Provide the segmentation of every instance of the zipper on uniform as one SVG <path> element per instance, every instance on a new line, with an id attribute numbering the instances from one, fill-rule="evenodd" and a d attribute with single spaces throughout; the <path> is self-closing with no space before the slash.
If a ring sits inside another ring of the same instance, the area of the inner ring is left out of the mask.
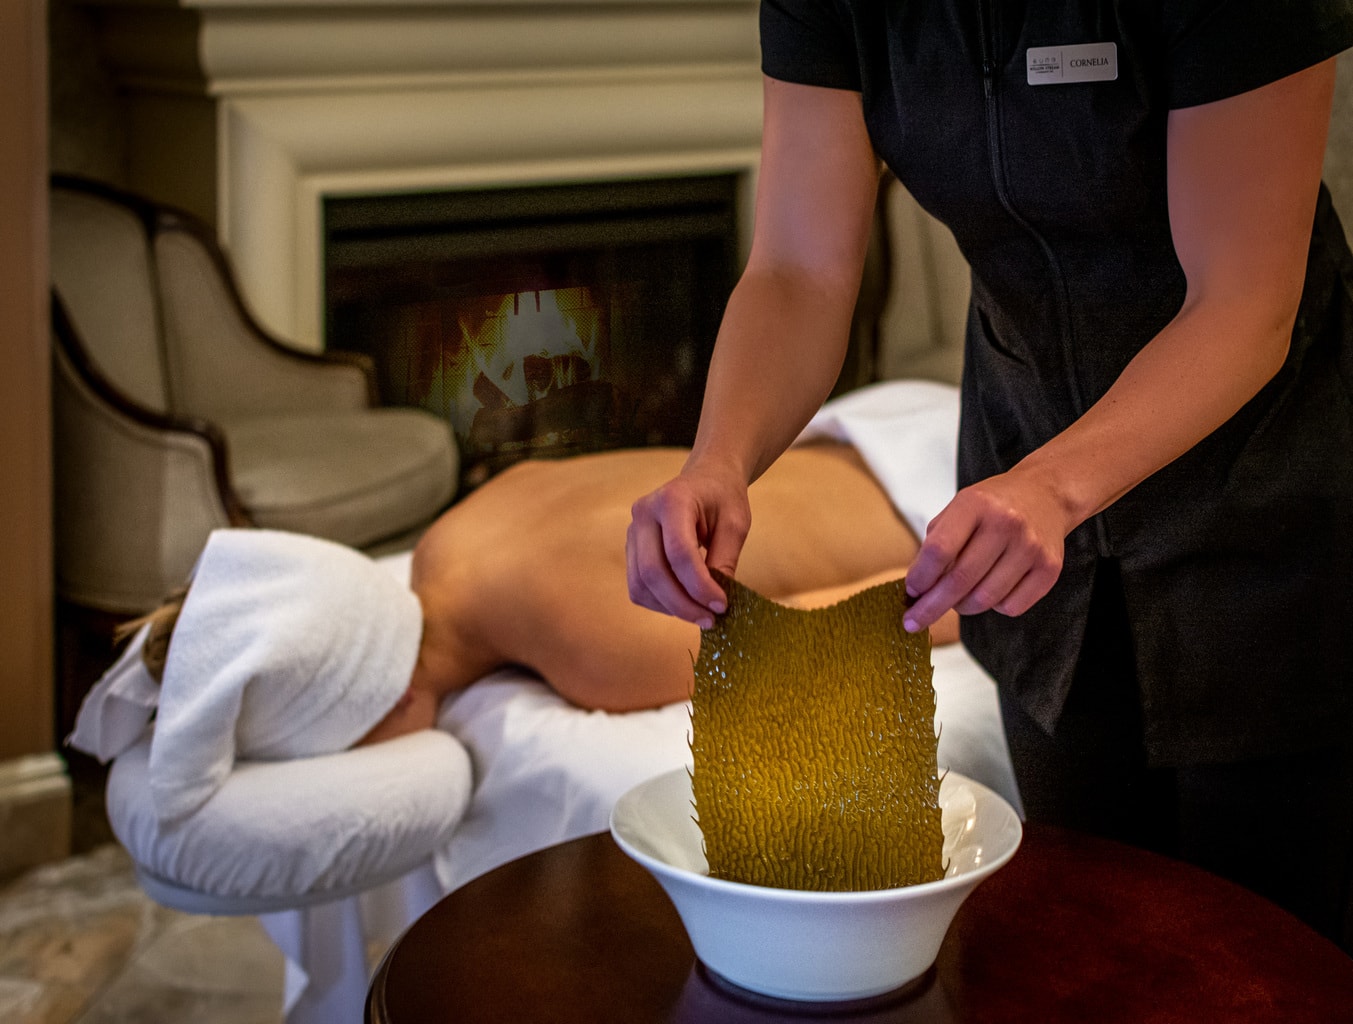
<path id="1" fill-rule="evenodd" d="M 993 186 L 1000 204 L 1017 225 L 1034 239 L 1043 253 L 1053 277 L 1067 385 L 1072 402 L 1074 415 L 1078 418 L 1085 412 L 1086 407 L 1078 376 L 1075 371 L 1073 339 L 1066 282 L 1055 253 L 1045 238 L 1015 208 L 1006 183 L 999 126 L 999 99 L 996 88 L 996 76 L 994 14 L 990 6 L 992 0 L 977 0 L 979 47 L 983 85 L 986 129 Z M 1104 517 L 1096 514 L 1093 518 L 1100 557 L 1107 557 L 1111 551 Z"/>
<path id="2" fill-rule="evenodd" d="M 989 25 L 989 16 L 986 0 L 978 0 L 979 47 L 985 98 L 988 102 L 988 123 L 992 118 L 990 103 L 994 96 L 994 82 L 995 64 L 992 54 L 994 47 L 993 34 Z"/>

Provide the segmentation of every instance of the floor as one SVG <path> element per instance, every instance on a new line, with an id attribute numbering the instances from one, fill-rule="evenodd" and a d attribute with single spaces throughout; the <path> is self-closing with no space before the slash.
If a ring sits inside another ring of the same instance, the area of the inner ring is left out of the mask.
<path id="1" fill-rule="evenodd" d="M 67 860 L 37 868 L 0 885 L 0 1022 L 14 1024 L 280 1024 L 283 972 L 283 958 L 255 918 L 197 917 L 159 907 L 141 893 L 124 850 L 113 841 L 102 813 L 100 777 L 72 770 L 75 787 L 74 855 Z"/>

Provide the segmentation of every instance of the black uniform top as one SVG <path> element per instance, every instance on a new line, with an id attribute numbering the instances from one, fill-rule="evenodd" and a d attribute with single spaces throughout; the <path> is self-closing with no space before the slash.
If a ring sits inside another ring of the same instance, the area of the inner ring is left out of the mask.
<path id="1" fill-rule="evenodd" d="M 776 79 L 860 91 L 873 147 L 922 205 L 951 228 L 972 269 L 972 298 L 965 354 L 959 484 L 1005 470 L 1070 424 L 1111 385 L 1134 354 L 1171 320 L 1182 304 L 1186 283 L 1171 241 L 1166 188 L 1167 111 L 1225 98 L 1306 68 L 1353 45 L 1353 0 L 762 0 L 763 71 Z M 1141 689 L 1148 750 L 1156 762 L 1231 759 L 1273 754 L 1348 733 L 1353 717 L 1353 263 L 1345 236 L 1322 187 L 1299 318 L 1289 356 L 1275 379 L 1219 430 L 1069 536 L 1062 575 L 1050 594 L 1014 620 L 994 613 L 964 618 L 962 639 L 979 659 L 1050 730 L 1060 712 L 1078 660 L 1097 558 L 1118 558 Z"/>

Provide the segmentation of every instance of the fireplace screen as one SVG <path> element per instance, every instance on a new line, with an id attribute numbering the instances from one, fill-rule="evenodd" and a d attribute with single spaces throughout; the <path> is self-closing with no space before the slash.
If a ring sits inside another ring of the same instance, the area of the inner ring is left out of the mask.
<path id="1" fill-rule="evenodd" d="M 364 352 L 374 359 L 384 402 L 428 408 L 449 420 L 462 451 L 462 485 L 470 489 L 516 460 L 642 445 L 687 445 L 693 440 L 709 356 L 736 270 L 736 179 L 720 177 L 330 200 L 325 204 L 328 347 Z"/>

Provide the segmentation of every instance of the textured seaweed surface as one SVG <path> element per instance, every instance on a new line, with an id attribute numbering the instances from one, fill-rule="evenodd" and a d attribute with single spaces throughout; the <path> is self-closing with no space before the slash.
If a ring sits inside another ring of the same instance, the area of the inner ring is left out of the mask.
<path id="1" fill-rule="evenodd" d="M 695 807 L 713 877 L 782 888 L 829 891 L 889 888 L 936 879 L 943 873 L 929 633 L 909 634 L 901 626 L 906 594 L 901 581 L 873 587 L 831 607 L 807 611 L 779 606 L 733 580 L 721 578 L 729 594 L 729 610 L 703 633 L 696 667 L 692 715 L 693 785 Z"/>

